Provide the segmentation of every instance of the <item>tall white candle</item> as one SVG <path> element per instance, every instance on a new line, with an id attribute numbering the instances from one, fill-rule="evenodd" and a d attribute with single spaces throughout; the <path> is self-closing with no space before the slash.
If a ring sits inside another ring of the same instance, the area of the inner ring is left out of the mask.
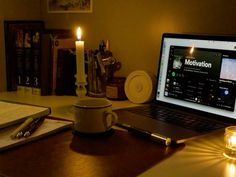
<path id="1" fill-rule="evenodd" d="M 77 81 L 78 83 L 82 83 L 86 82 L 84 66 L 84 41 L 81 40 L 81 29 L 79 26 L 77 29 L 77 36 L 78 40 L 75 42 L 76 48 L 76 60 L 77 76 Z"/>

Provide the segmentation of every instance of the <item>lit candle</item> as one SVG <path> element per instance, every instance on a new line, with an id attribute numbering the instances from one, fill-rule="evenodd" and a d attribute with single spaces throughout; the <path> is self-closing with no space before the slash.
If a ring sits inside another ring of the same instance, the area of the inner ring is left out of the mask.
<path id="1" fill-rule="evenodd" d="M 75 42 L 76 48 L 76 60 L 77 76 L 77 81 L 78 83 L 82 83 L 86 82 L 84 67 L 84 41 L 81 40 L 82 32 L 81 33 L 81 29 L 79 26 L 77 29 L 77 36 L 78 40 Z"/>

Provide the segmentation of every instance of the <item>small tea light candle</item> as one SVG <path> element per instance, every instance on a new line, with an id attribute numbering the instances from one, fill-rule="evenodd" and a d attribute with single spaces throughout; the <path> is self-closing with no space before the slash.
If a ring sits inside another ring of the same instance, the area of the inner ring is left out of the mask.
<path id="1" fill-rule="evenodd" d="M 224 156 L 231 159 L 235 159 L 236 161 L 236 126 L 231 126 L 226 128 L 225 129 L 224 139 L 225 147 Z"/>

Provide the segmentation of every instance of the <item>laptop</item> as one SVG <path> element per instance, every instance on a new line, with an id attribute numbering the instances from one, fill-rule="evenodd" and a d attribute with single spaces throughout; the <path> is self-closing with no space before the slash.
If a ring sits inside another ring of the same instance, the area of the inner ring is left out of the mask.
<path id="1" fill-rule="evenodd" d="M 236 118 L 236 108 L 235 104 L 236 94 L 236 37 L 184 34 L 163 33 L 162 39 L 156 85 L 156 91 L 154 100 L 150 103 L 135 107 L 129 108 L 123 108 L 115 111 L 118 115 L 119 119 L 117 125 L 149 137 L 154 140 L 161 142 L 167 145 L 182 143 L 188 140 L 223 128 L 230 125 Z"/>

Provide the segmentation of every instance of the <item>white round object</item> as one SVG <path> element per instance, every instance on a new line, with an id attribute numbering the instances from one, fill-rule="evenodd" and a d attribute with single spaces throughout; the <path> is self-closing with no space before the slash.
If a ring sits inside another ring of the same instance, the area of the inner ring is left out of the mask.
<path id="1" fill-rule="evenodd" d="M 145 103 L 149 101 L 153 98 L 154 95 L 155 79 L 154 75 L 146 71 L 141 70 L 137 70 L 129 74 L 125 82 L 125 92 L 127 97 L 131 102 L 136 103 Z"/>

